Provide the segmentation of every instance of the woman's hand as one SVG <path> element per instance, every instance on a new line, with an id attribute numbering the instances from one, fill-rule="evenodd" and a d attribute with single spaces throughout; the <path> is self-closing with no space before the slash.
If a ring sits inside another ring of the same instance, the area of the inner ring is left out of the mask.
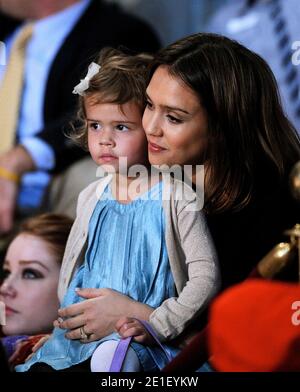
<path id="1" fill-rule="evenodd" d="M 6 180 L 7 179 L 0 178 L 0 234 L 7 233 L 12 230 L 13 226 L 14 213 L 17 194 L 18 188 L 17 184 L 15 182 Z"/>
<path id="2" fill-rule="evenodd" d="M 9 180 L 2 174 L 0 177 L 0 235 L 9 232 L 13 228 L 14 220 L 14 215 L 18 191 L 18 185 L 16 180 Z M 27 150 L 21 146 L 17 146 L 0 155 L 0 167 L 7 172 L 20 177 L 24 172 L 32 171 L 35 167 L 33 160 Z"/>
<path id="3" fill-rule="evenodd" d="M 84 343 L 98 340 L 110 334 L 115 330 L 115 326 L 118 320 L 123 317 L 134 317 L 147 320 L 154 309 L 148 306 L 138 302 L 114 290 L 105 288 L 106 289 L 77 289 L 76 291 L 79 296 L 86 299 L 85 301 L 69 306 L 58 311 L 59 319 L 54 322 L 54 326 L 60 328 L 69 330 L 66 334 L 67 339 L 79 339 Z"/>
<path id="4" fill-rule="evenodd" d="M 116 325 L 116 329 L 119 335 L 123 338 L 131 337 L 135 338 L 133 340 L 139 343 L 146 345 L 150 345 L 154 343 L 155 343 L 155 341 L 152 336 L 151 336 L 143 325 L 137 320 L 133 318 L 127 317 L 126 317 L 119 319 Z"/>

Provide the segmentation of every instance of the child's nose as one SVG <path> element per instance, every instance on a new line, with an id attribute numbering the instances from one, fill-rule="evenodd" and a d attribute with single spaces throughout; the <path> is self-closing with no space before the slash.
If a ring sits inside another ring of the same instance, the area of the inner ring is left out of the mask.
<path id="1" fill-rule="evenodd" d="M 100 134 L 99 140 L 99 144 L 102 145 L 114 146 L 115 145 L 114 136 L 113 138 L 113 133 L 109 130 L 103 130 Z"/>

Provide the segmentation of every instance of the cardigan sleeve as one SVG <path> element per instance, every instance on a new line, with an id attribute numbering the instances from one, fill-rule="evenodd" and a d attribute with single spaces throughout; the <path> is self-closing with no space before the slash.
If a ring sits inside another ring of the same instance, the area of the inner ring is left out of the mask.
<path id="1" fill-rule="evenodd" d="M 85 236 L 79 234 L 83 232 L 85 224 L 83 224 L 83 219 L 84 221 L 87 213 L 88 215 L 87 207 L 90 203 L 91 195 L 96 192 L 96 186 L 98 181 L 91 184 L 80 193 L 78 198 L 76 212 L 76 218 L 72 226 L 67 242 L 64 254 L 61 268 L 60 273 L 58 285 L 58 296 L 61 303 L 64 296 L 68 286 L 70 278 L 73 272 L 76 265 L 76 260 L 75 256 L 77 256 L 83 248 L 86 238 L 87 234 L 85 232 Z M 88 216 L 86 220 L 88 223 Z M 75 246 L 76 248 L 76 253 L 75 250 Z"/>
<path id="2" fill-rule="evenodd" d="M 201 211 L 189 211 L 188 204 L 178 213 L 178 223 L 179 243 L 173 244 L 175 251 L 169 257 L 176 257 L 176 255 L 182 255 L 176 263 L 184 267 L 188 275 L 186 281 L 185 285 L 177 297 L 173 297 L 166 300 L 150 315 L 150 322 L 158 334 L 161 340 L 169 340 L 178 336 L 190 323 L 194 319 L 203 311 L 220 287 L 220 276 L 218 262 L 216 252 L 206 222 L 204 215 Z"/>

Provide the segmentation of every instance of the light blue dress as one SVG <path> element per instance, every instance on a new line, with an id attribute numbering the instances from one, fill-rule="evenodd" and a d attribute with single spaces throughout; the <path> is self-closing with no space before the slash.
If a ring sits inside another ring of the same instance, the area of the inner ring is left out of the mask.
<path id="1" fill-rule="evenodd" d="M 165 241 L 165 227 L 164 212 L 162 206 L 162 183 L 160 182 L 143 195 L 128 204 L 121 204 L 112 197 L 109 184 L 106 188 L 101 198 L 98 202 L 89 223 L 89 233 L 88 246 L 83 265 L 79 268 L 71 282 L 61 306 L 65 307 L 83 300 L 75 292 L 75 287 L 88 288 L 109 288 L 114 289 L 138 301 L 156 308 L 167 298 L 176 296 L 176 292 L 173 278 L 170 268 Z M 77 340 L 69 340 L 64 337 L 66 331 L 55 327 L 53 335 L 31 359 L 23 365 L 17 366 L 16 371 L 27 371 L 35 362 L 42 362 L 46 363 L 55 369 L 64 369 L 84 361 L 90 358 L 98 345 L 105 340 L 120 340 L 119 334 L 114 333 L 98 341 L 84 344 Z M 157 370 L 165 366 L 167 360 L 158 347 L 146 347 L 135 342 L 130 345 L 135 351 L 145 371 L 152 371 Z M 178 353 L 177 349 L 165 345 L 166 349 L 173 358 Z"/>

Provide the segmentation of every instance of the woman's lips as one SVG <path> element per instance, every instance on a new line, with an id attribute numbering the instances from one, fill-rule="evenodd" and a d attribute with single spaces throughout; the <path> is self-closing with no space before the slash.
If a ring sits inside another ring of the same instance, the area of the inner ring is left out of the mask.
<path id="1" fill-rule="evenodd" d="M 16 309 L 11 308 L 8 306 L 6 306 L 5 309 L 6 316 L 13 314 L 15 314 L 19 312 L 15 310 Z"/>
<path id="2" fill-rule="evenodd" d="M 166 150 L 166 149 L 160 146 L 150 142 L 148 142 L 148 150 L 153 153 L 159 153 L 165 150 Z"/>

